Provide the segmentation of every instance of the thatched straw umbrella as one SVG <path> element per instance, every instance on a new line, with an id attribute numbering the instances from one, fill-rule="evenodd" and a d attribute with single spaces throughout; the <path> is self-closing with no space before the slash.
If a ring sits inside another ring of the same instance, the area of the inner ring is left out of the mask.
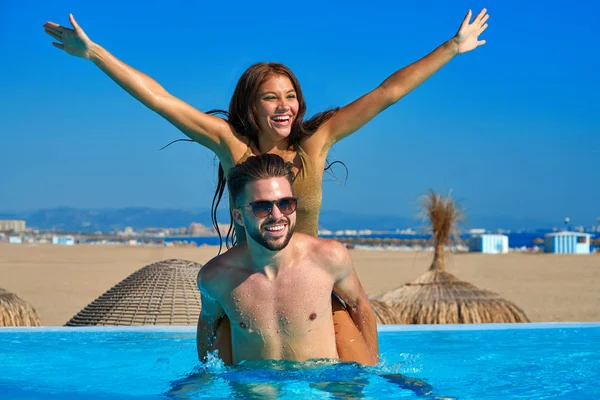
<path id="1" fill-rule="evenodd" d="M 434 258 L 428 272 L 424 274 L 414 281 L 371 300 L 379 324 L 429 324 L 529 322 L 524 312 L 512 303 L 489 291 L 479 289 L 470 283 L 462 281 L 445 270 L 444 248 L 448 243 L 451 236 L 456 235 L 456 224 L 463 215 L 452 198 L 439 195 L 431 191 L 424 201 L 424 211 L 430 222 L 433 236 Z"/>
<path id="2" fill-rule="evenodd" d="M 540 238 L 534 238 L 531 243 L 535 245 L 540 244 L 544 244 L 544 239 Z"/>
<path id="3" fill-rule="evenodd" d="M 201 308 L 200 295 L 197 285 L 197 275 L 201 267 L 198 263 L 182 260 L 172 259 L 155 263 L 142 268 L 123 280 L 87 306 L 66 323 L 66 326 L 88 326 L 92 325 L 117 326 L 146 325 L 193 325 L 197 323 Z"/>
<path id="4" fill-rule="evenodd" d="M 39 326 L 41 325 L 39 316 L 35 309 L 28 303 L 15 294 L 0 288 L 0 327 L 17 326 Z"/>

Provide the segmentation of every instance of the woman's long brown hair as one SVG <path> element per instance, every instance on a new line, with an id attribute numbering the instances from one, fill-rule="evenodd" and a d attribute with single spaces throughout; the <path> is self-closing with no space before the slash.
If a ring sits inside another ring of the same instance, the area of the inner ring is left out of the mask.
<path id="1" fill-rule="evenodd" d="M 307 121 L 303 120 L 306 110 L 306 106 L 300 85 L 297 79 L 290 69 L 283 64 L 262 62 L 253 65 L 246 70 L 239 79 L 229 104 L 229 110 L 212 110 L 205 112 L 212 115 L 221 114 L 238 134 L 248 138 L 248 143 L 259 149 L 258 136 L 259 130 L 256 120 L 255 100 L 258 94 L 259 87 L 268 79 L 277 75 L 285 76 L 290 79 L 295 90 L 298 103 L 298 111 L 290 132 L 288 146 L 292 149 L 296 149 L 303 140 L 314 133 L 318 128 L 338 111 L 339 107 L 328 110 L 317 114 Z M 226 177 L 221 163 L 219 163 L 218 174 L 218 181 L 211 207 L 211 220 L 220 240 L 219 255 L 222 249 L 222 237 L 217 220 L 217 210 L 223 196 L 226 185 Z M 230 223 L 225 241 L 227 249 L 236 243 L 233 220 L 230 209 Z M 180 139 L 167 144 L 164 148 L 177 141 L 194 141 L 190 139 Z M 337 161 L 328 165 L 326 170 L 330 168 Z"/>

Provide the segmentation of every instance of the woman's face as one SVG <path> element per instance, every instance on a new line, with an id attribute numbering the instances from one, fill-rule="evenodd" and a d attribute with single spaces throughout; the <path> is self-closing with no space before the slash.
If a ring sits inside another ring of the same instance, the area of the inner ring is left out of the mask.
<path id="1" fill-rule="evenodd" d="M 290 135 L 292 126 L 297 114 L 299 105 L 294 87 L 291 81 L 287 76 L 281 75 L 275 75 L 264 82 L 259 88 L 256 101 L 255 99 L 256 121 L 260 131 L 259 134 L 272 136 L 281 138 L 285 138 Z"/>

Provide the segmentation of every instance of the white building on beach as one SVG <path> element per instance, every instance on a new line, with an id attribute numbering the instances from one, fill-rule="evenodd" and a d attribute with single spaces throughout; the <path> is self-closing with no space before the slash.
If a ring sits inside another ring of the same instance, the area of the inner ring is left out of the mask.
<path id="1" fill-rule="evenodd" d="M 73 245 L 75 244 L 75 240 L 73 236 L 68 235 L 66 236 L 53 236 L 52 239 L 52 244 L 55 245 Z"/>
<path id="2" fill-rule="evenodd" d="M 499 234 L 477 234 L 470 237 L 468 241 L 468 245 L 469 251 L 474 252 L 478 252 L 492 254 L 503 254 L 508 253 L 509 246 L 508 241 L 508 236 Z"/>
<path id="3" fill-rule="evenodd" d="M 22 242 L 22 238 L 19 236 L 10 236 L 8 240 L 10 244 L 21 244 Z"/>
<path id="4" fill-rule="evenodd" d="M 591 235 L 586 233 L 566 231 L 546 234 L 544 240 L 544 251 L 547 253 L 580 254 L 590 254 L 590 243 Z"/>

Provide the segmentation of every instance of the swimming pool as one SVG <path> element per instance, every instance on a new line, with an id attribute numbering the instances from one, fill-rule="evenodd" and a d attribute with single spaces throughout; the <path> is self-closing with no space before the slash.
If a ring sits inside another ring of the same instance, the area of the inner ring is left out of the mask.
<path id="1" fill-rule="evenodd" d="M 333 364 L 326 361 L 307 363 L 275 362 L 248 363 L 227 368 L 214 361 L 201 367 L 196 360 L 195 327 L 79 328 L 58 328 L 0 329 L 0 399 L 70 399 L 245 398 L 324 399 L 347 398 L 372 398 L 530 399 L 541 398 L 564 399 L 600 399 L 600 323 L 583 324 L 547 324 L 408 326 L 379 325 L 382 362 L 375 368 L 361 368 L 351 364 Z"/>

